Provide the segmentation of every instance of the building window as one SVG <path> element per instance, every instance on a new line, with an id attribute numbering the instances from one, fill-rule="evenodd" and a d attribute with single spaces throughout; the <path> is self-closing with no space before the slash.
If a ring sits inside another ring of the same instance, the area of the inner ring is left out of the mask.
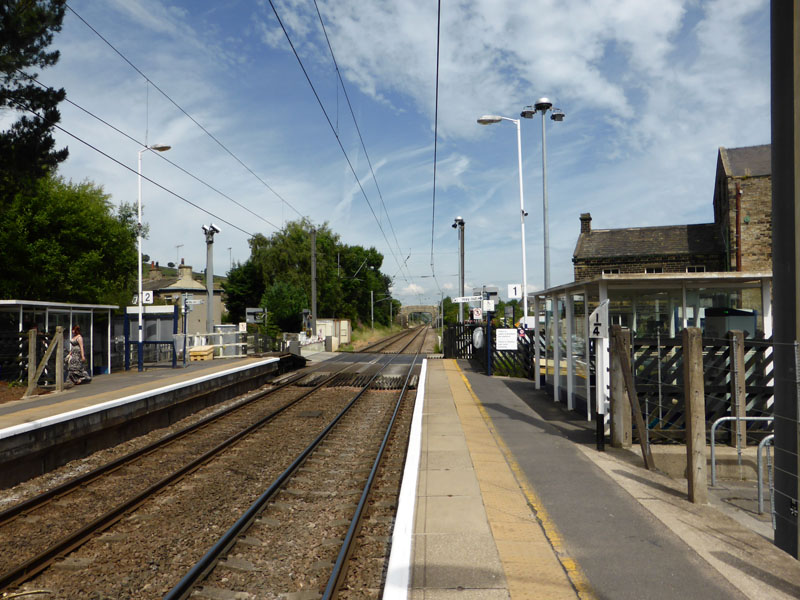
<path id="1" fill-rule="evenodd" d="M 686 272 L 689 273 L 698 273 L 705 272 L 705 266 L 703 265 L 691 265 L 686 267 Z"/>
<path id="2" fill-rule="evenodd" d="M 659 274 L 663 273 L 663 268 L 661 267 L 646 267 L 645 269 L 645 273 L 648 274 Z"/>
<path id="3" fill-rule="evenodd" d="M 602 272 L 604 274 L 620 274 L 620 269 L 618 268 L 604 268 Z"/>

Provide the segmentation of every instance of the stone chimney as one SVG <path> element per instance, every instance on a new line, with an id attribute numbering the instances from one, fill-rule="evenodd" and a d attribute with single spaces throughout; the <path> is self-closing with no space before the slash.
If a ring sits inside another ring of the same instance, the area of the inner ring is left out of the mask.
<path id="1" fill-rule="evenodd" d="M 591 233 L 591 222 L 592 218 L 590 213 L 582 213 L 580 216 L 581 226 L 580 233 Z"/>
<path id="2" fill-rule="evenodd" d="M 151 281 L 158 280 L 162 279 L 162 273 L 159 266 L 157 262 L 151 262 L 149 273 L 149 280 Z"/>
<path id="3" fill-rule="evenodd" d="M 192 267 L 184 264 L 182 259 L 181 265 L 180 263 L 178 270 L 179 272 L 179 281 L 193 281 L 192 271 Z"/>

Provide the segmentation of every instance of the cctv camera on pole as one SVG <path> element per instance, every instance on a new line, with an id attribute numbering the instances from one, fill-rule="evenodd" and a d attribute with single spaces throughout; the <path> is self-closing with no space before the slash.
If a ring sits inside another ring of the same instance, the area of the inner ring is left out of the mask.
<path id="1" fill-rule="evenodd" d="M 206 282 L 207 294 L 207 316 L 206 331 L 213 334 L 214 326 L 213 299 L 213 239 L 215 234 L 222 231 L 213 223 L 208 226 L 203 225 L 202 228 L 206 237 L 207 251 Z"/>

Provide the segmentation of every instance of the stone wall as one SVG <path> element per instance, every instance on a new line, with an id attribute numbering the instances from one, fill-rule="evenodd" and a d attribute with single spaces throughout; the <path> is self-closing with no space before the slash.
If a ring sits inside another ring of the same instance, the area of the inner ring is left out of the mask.
<path id="1" fill-rule="evenodd" d="M 719 255 L 694 255 L 690 257 L 685 255 L 665 255 L 661 256 L 633 257 L 628 256 L 587 259 L 579 259 L 573 258 L 575 282 L 594 278 L 602 274 L 603 269 L 618 268 L 621 274 L 645 274 L 646 267 L 661 267 L 664 273 L 685 273 L 688 266 L 703 265 L 707 272 L 725 270 L 724 258 Z"/>
<path id="2" fill-rule="evenodd" d="M 726 184 L 727 197 L 723 209 L 726 215 L 725 221 L 728 227 L 727 235 L 729 242 L 729 264 L 731 270 L 772 272 L 772 232 L 771 221 L 772 209 L 771 176 L 761 176 L 759 177 L 728 177 Z M 737 266 L 736 204 L 737 182 L 741 191 L 741 212 L 740 219 L 742 264 Z"/>

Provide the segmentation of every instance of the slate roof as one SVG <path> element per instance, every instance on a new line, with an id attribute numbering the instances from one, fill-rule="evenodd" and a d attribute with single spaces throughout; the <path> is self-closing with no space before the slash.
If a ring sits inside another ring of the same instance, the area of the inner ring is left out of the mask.
<path id="1" fill-rule="evenodd" d="M 741 177 L 744 176 L 758 176 L 771 175 L 771 144 L 752 146 L 736 148 L 720 148 L 726 173 L 729 176 Z"/>
<path id="2" fill-rule="evenodd" d="M 696 224 L 618 229 L 597 229 L 579 235 L 574 254 L 575 259 L 599 259 L 617 257 L 635 257 L 702 254 L 715 254 L 724 252 L 725 248 L 718 226 L 712 222 L 707 224 Z"/>

